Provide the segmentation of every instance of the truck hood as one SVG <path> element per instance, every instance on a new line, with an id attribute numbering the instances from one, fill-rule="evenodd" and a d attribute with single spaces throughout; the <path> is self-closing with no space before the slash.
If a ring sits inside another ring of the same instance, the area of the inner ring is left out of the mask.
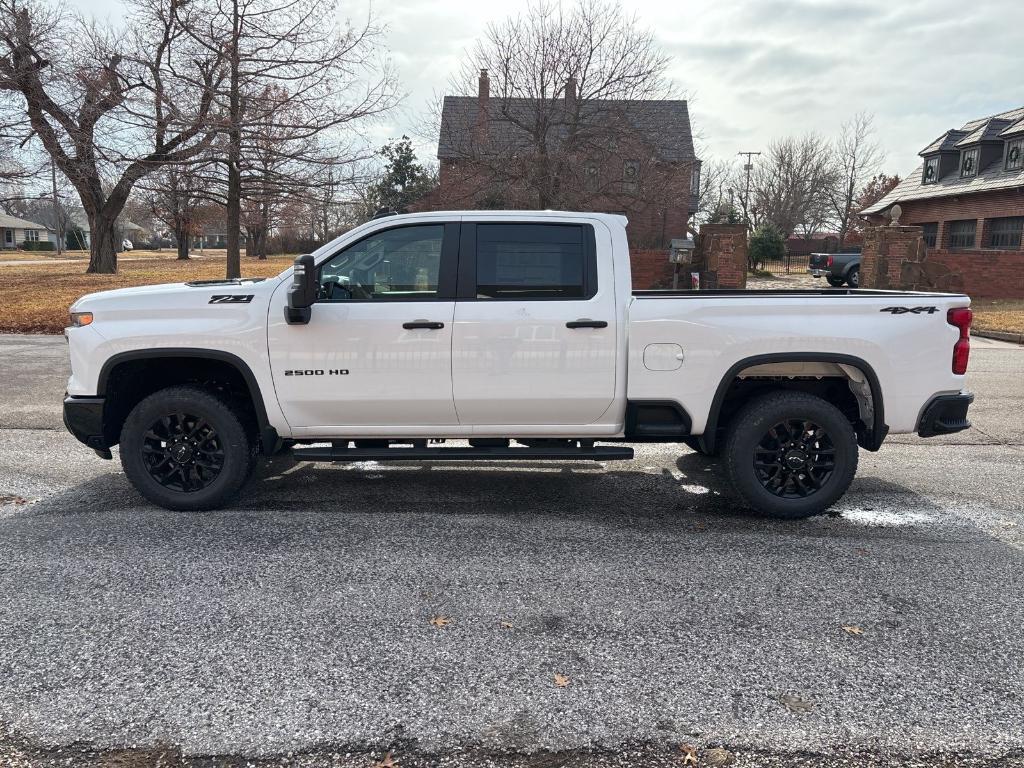
<path id="1" fill-rule="evenodd" d="M 208 303 L 214 295 L 228 295 L 237 294 L 258 296 L 269 295 L 282 279 L 278 276 L 267 278 L 248 278 L 236 280 L 213 280 L 139 286 L 92 293 L 82 296 L 72 304 L 69 311 L 94 311 L 104 309 L 117 309 L 152 302 L 151 306 L 167 307 L 179 302 L 182 307 Z"/>

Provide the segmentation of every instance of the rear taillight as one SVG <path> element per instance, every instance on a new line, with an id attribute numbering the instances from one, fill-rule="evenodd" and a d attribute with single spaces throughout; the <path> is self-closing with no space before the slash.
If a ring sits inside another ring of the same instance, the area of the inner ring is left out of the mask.
<path id="1" fill-rule="evenodd" d="M 833 264 L 833 258 L 830 254 L 827 258 L 826 262 L 826 266 L 831 267 Z"/>
<path id="2" fill-rule="evenodd" d="M 947 322 L 959 329 L 960 336 L 954 346 L 952 360 L 952 373 L 959 375 L 965 375 L 968 365 L 970 350 L 970 327 L 973 316 L 972 310 L 968 308 L 955 308 L 947 311 Z"/>

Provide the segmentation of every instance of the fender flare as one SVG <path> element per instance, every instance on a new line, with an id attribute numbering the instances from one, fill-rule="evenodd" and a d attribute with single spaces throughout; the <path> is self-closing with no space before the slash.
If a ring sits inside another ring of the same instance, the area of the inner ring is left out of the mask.
<path id="1" fill-rule="evenodd" d="M 707 421 L 702 437 L 709 451 L 715 450 L 719 417 L 728 389 L 740 371 L 752 366 L 773 363 L 802 362 L 820 362 L 847 365 L 858 369 L 863 373 L 871 391 L 874 417 L 871 425 L 861 444 L 868 450 L 877 452 L 889 430 L 884 421 L 884 407 L 882 391 L 877 375 L 871 365 L 861 358 L 854 356 L 836 353 L 771 353 L 752 356 L 742 359 L 731 366 L 721 380 L 716 390 Z"/>
<path id="2" fill-rule="evenodd" d="M 104 362 L 97 381 L 97 396 L 105 398 L 109 376 L 118 365 L 130 361 L 169 358 L 210 359 L 229 364 L 242 376 L 254 408 L 263 452 L 268 455 L 274 453 L 281 441 L 276 430 L 269 422 L 261 389 L 249 365 L 241 358 L 234 354 L 220 350 L 199 348 L 158 347 L 121 352 L 113 355 Z"/>

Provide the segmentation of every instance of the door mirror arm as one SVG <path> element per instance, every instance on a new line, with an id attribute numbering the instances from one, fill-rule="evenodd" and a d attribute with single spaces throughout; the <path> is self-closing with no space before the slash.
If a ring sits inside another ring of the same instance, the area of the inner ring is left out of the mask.
<path id="1" fill-rule="evenodd" d="M 309 324 L 311 317 L 311 309 L 316 300 L 319 287 L 314 260 L 312 254 L 305 254 L 296 258 L 294 264 L 293 284 L 289 287 L 287 295 L 287 305 L 285 309 L 285 319 L 288 324 Z"/>

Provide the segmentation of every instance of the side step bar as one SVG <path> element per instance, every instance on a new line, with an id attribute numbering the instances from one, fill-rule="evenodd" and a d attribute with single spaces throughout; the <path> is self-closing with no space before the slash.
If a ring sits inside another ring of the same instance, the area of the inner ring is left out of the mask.
<path id="1" fill-rule="evenodd" d="M 346 462 L 375 461 L 440 461 L 451 460 L 468 461 L 547 460 L 588 460 L 599 461 L 630 460 L 634 458 L 634 449 L 627 447 L 605 446 L 582 447 L 568 446 L 534 447 L 443 447 L 349 448 L 338 445 L 330 447 L 297 447 L 292 449 L 293 458 L 300 461 Z"/>

